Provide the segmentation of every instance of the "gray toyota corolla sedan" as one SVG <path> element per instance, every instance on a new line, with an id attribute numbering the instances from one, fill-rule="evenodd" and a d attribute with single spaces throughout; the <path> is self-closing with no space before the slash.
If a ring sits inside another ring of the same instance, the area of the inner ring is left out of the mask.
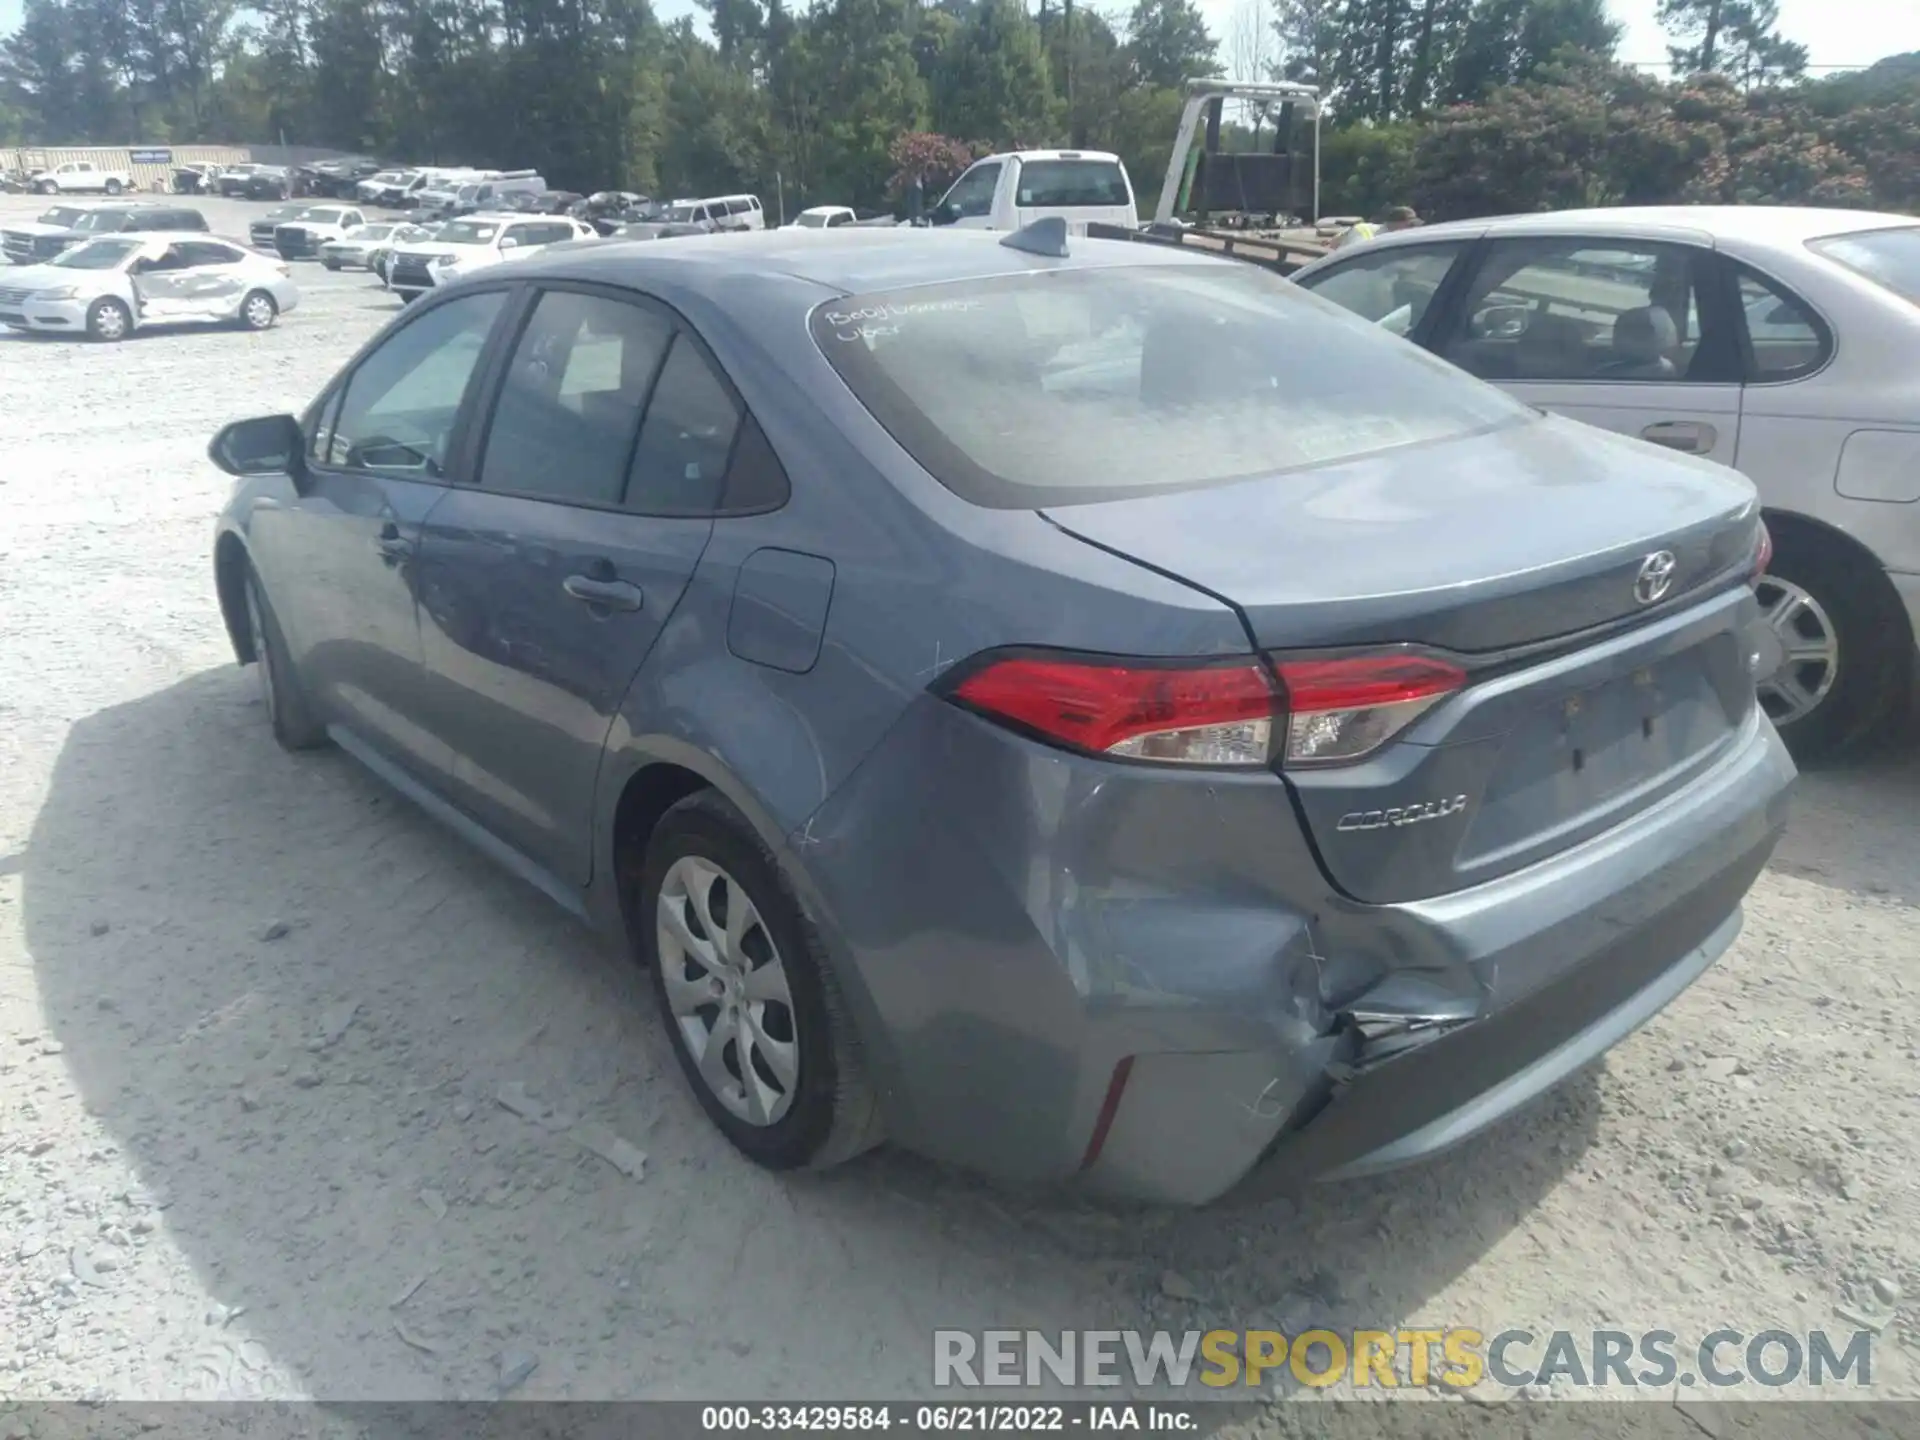
<path id="1" fill-rule="evenodd" d="M 1435 1153 L 1520 1105 L 1633 1031 L 1722 954 L 1781 828 L 1794 769 L 1755 698 L 1754 581 L 1768 554 L 1752 488 L 1732 471 L 1539 413 L 1255 267 L 1152 247 L 1072 238 L 1045 223 L 1012 236 L 879 229 L 569 245 L 436 291 L 369 343 L 304 413 L 235 423 L 211 447 L 238 483 L 216 531 L 216 587 L 239 660 L 258 663 L 273 731 L 291 749 L 332 741 L 562 905 L 621 934 L 653 971 L 668 1033 L 699 1103 L 744 1154 L 772 1168 L 829 1165 L 883 1139 L 1002 1176 L 1190 1204 L 1299 1177 L 1357 1175 Z"/>

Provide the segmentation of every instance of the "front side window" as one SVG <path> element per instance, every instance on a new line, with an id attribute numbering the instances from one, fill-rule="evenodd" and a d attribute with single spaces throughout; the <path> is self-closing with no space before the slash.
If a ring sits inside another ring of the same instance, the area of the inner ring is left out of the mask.
<path id="1" fill-rule="evenodd" d="M 1128 207 L 1132 201 L 1121 166 L 1113 160 L 1056 159 L 1024 162 L 1020 169 L 1016 204 L 1021 207 L 1071 208 L 1079 207 Z"/>
<path id="2" fill-rule="evenodd" d="M 1493 381 L 1677 381 L 1689 379 L 1702 342 L 1694 252 L 1685 247 L 1651 242 L 1545 238 L 1498 241 L 1490 248 L 1447 335 L 1440 338 L 1440 353 L 1471 373 Z"/>
<path id="3" fill-rule="evenodd" d="M 950 223 L 954 220 L 990 216 L 1002 165 L 998 160 L 978 164 L 961 176 L 943 198 L 935 217 L 938 222 Z"/>
<path id="4" fill-rule="evenodd" d="M 410 478 L 438 479 L 444 474 L 458 412 L 491 329 L 504 303 L 503 292 L 485 292 L 461 297 L 431 309 L 388 338 L 355 368 L 320 463 L 339 468 L 387 473 Z"/>
<path id="5" fill-rule="evenodd" d="M 1298 284 L 1392 334 L 1405 337 L 1419 324 L 1463 247 L 1458 243 L 1397 248 L 1371 253 L 1362 252 L 1350 261 L 1299 279 Z"/>
<path id="6" fill-rule="evenodd" d="M 859 399 L 925 469 L 966 500 L 1000 508 L 1030 508 L 1115 499 L 1253 479 L 1535 420 L 1531 410 L 1262 269 L 1213 265 L 1126 265 L 1001 277 L 832 300 L 815 309 L 811 322 L 816 343 Z"/>
<path id="7" fill-rule="evenodd" d="M 634 458 L 626 507 L 641 513 L 664 516 L 709 514 L 717 508 L 742 413 L 732 393 L 696 344 L 682 333 L 674 341 L 649 403 Z"/>
<path id="8" fill-rule="evenodd" d="M 481 488 L 583 503 L 612 505 L 620 503 L 646 394 L 673 332 L 668 321 L 634 304 L 557 290 L 543 295 L 516 345 L 489 428 L 480 475 Z"/>
<path id="9" fill-rule="evenodd" d="M 55 266 L 80 270 L 118 270 L 143 247 L 139 241 L 102 239 L 73 246 L 49 262 Z"/>

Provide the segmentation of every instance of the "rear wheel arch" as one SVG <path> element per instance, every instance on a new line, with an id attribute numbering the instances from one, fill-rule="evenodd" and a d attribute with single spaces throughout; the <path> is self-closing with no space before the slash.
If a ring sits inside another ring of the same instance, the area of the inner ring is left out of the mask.
<path id="1" fill-rule="evenodd" d="M 1831 524 L 1799 512 L 1763 507 L 1762 516 L 1776 542 L 1784 534 L 1797 531 L 1809 543 L 1832 548 L 1844 552 L 1870 576 L 1874 588 L 1880 591 L 1885 602 L 1898 613 L 1903 632 L 1911 649 L 1917 640 L 1892 582 L 1887 579 L 1885 564 L 1861 540 Z"/>
<path id="2" fill-rule="evenodd" d="M 1836 755 L 1876 738 L 1905 709 L 1916 674 L 1915 634 L 1906 610 L 1880 559 L 1862 541 L 1830 524 L 1794 511 L 1763 509 L 1763 516 L 1774 539 L 1774 560 L 1769 573 L 1807 593 L 1826 610 L 1839 645 L 1833 690 L 1802 721 L 1783 725 L 1782 735 L 1803 764 Z"/>
<path id="3" fill-rule="evenodd" d="M 656 762 L 643 765 L 626 779 L 613 806 L 610 842 L 612 870 L 620 911 L 631 935 L 635 919 L 631 905 L 649 843 L 660 820 L 672 806 L 693 793 L 714 787 L 704 775 L 673 762 Z"/>

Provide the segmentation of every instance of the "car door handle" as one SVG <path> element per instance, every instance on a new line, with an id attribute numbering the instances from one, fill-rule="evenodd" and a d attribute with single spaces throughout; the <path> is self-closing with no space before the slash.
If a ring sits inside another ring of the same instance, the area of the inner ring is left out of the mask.
<path id="1" fill-rule="evenodd" d="M 637 611 L 642 608 L 644 596 L 640 588 L 626 581 L 594 578 L 583 575 L 571 575 L 564 580 L 562 587 L 567 595 L 586 604 L 620 611 Z"/>
<path id="2" fill-rule="evenodd" d="M 1713 426 L 1701 422 L 1685 421 L 1670 421 L 1651 424 L 1641 431 L 1642 437 L 1652 443 L 1687 453 L 1704 454 L 1712 451 L 1717 441 L 1717 432 Z"/>

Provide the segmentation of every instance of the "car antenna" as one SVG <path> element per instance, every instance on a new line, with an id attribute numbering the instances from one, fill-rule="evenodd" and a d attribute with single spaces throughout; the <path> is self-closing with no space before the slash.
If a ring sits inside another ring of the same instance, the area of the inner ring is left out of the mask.
<path id="1" fill-rule="evenodd" d="M 1058 215 L 1039 219 L 1006 235 L 999 243 L 1003 246 L 1033 254 L 1057 258 L 1067 258 L 1069 254 L 1067 242 L 1068 229 L 1066 220 Z"/>

